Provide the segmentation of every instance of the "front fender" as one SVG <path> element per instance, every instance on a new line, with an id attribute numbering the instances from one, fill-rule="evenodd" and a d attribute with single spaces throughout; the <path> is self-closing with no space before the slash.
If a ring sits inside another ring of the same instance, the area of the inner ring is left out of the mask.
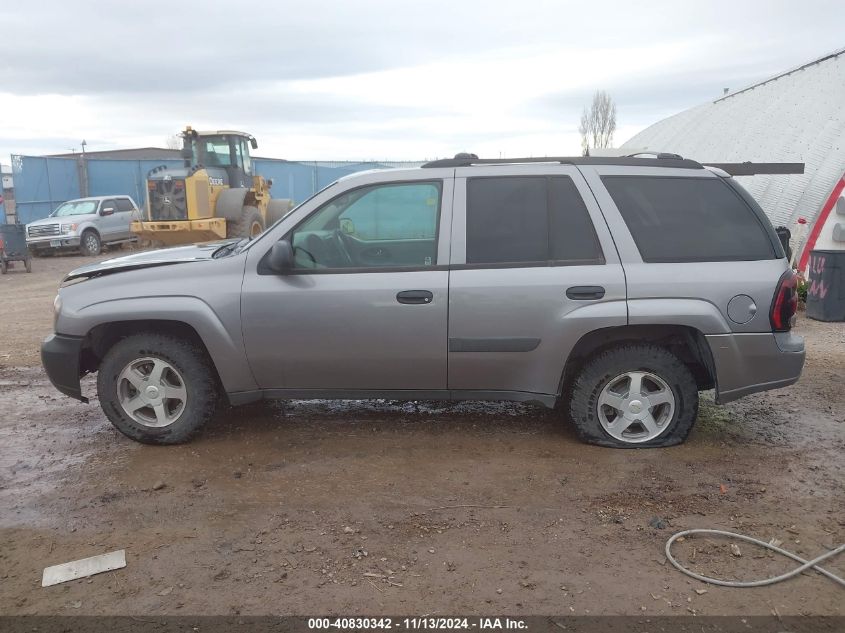
<path id="1" fill-rule="evenodd" d="M 73 310 L 63 311 L 56 325 L 56 332 L 74 336 L 84 336 L 97 326 L 115 322 L 159 320 L 183 322 L 193 328 L 203 341 L 214 364 L 226 392 L 247 391 L 258 389 L 245 355 L 240 327 L 233 335 L 210 306 L 199 298 L 191 296 L 152 296 L 148 297 L 120 298 L 101 301 Z"/>
<path id="2" fill-rule="evenodd" d="M 84 231 L 90 229 L 95 231 L 99 235 L 103 235 L 96 221 L 90 220 L 86 220 L 79 223 L 76 230 L 74 234 L 75 236 L 80 237 Z"/>

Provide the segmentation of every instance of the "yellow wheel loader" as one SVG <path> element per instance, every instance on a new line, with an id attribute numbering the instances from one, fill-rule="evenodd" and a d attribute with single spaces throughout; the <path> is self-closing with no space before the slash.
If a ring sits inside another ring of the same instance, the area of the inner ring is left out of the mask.
<path id="1" fill-rule="evenodd" d="M 142 239 L 173 245 L 238 237 L 253 237 L 291 210 L 293 205 L 289 199 L 270 199 L 271 182 L 255 174 L 249 151 L 258 147 L 253 135 L 234 131 L 197 132 L 188 126 L 182 134 L 184 167 L 173 169 L 162 165 L 151 170 L 147 176 L 146 220 L 132 222 L 131 231 Z"/>

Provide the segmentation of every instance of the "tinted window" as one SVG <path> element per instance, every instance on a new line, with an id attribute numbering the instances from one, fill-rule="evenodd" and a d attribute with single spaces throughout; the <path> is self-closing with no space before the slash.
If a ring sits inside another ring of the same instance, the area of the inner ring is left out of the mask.
<path id="1" fill-rule="evenodd" d="M 470 178 L 467 183 L 467 263 L 506 263 L 559 261 L 600 263 L 602 258 L 593 226 L 583 201 L 572 180 L 567 177 Z"/>
<path id="2" fill-rule="evenodd" d="M 339 216 L 341 227 L 349 233 L 367 240 L 434 239 L 437 225 L 439 190 L 435 184 L 426 183 L 392 186 L 382 186 L 369 190 L 346 208 Z"/>
<path id="3" fill-rule="evenodd" d="M 342 194 L 320 208 L 293 231 L 292 240 L 297 268 L 423 267 L 436 265 L 437 230 L 441 198 L 439 181 L 369 186 Z"/>
<path id="4" fill-rule="evenodd" d="M 133 204 L 127 199 L 123 198 L 119 198 L 117 201 L 117 210 L 121 212 L 134 210 Z"/>
<path id="5" fill-rule="evenodd" d="M 550 203 L 549 223 L 551 259 L 569 261 L 603 261 L 601 251 L 593 225 L 585 205 L 574 183 L 570 178 L 555 177 L 549 179 Z"/>
<path id="6" fill-rule="evenodd" d="M 101 211 L 105 209 L 110 208 L 116 211 L 117 207 L 116 203 L 114 199 L 106 199 L 101 202 L 100 209 Z"/>
<path id="7" fill-rule="evenodd" d="M 644 262 L 739 261 L 770 259 L 775 258 L 773 245 L 765 227 L 751 209 L 728 185 L 718 178 L 685 178 L 630 176 L 607 176 L 602 179 L 629 228 Z"/>

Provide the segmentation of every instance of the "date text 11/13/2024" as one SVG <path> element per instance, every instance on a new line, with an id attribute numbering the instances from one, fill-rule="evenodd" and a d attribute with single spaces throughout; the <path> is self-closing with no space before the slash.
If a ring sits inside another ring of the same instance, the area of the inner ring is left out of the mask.
<path id="1" fill-rule="evenodd" d="M 308 630 L 329 630 L 333 629 L 350 630 L 385 630 L 394 629 L 417 630 L 442 630 L 461 629 L 468 630 L 472 629 L 485 630 L 523 630 L 527 628 L 527 624 L 524 619 L 503 617 L 450 618 L 446 617 L 406 617 L 400 618 L 378 617 L 369 618 L 363 617 L 356 617 L 344 618 L 308 618 Z"/>

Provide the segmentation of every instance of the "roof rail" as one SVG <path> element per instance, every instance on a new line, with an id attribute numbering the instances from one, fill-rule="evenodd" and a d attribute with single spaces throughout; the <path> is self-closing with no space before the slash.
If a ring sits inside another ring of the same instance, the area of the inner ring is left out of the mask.
<path id="1" fill-rule="evenodd" d="M 675 154 L 661 153 L 652 158 L 643 158 L 641 154 L 627 157 L 592 157 L 588 156 L 572 157 L 540 157 L 489 159 L 478 159 L 475 155 L 459 154 L 453 159 L 440 159 L 423 164 L 421 168 L 456 167 L 465 167 L 483 165 L 499 165 L 541 163 L 553 163 L 575 165 L 611 165 L 634 166 L 657 166 L 654 160 L 659 159 L 661 167 L 672 167 L 692 169 L 701 169 L 702 165 L 695 161 L 682 158 Z"/>
<path id="2" fill-rule="evenodd" d="M 756 163 L 748 161 L 739 163 L 703 163 L 703 167 L 711 167 L 719 169 L 733 176 L 744 176 L 766 174 L 776 175 L 795 174 L 803 174 L 805 169 L 805 163 Z"/>

